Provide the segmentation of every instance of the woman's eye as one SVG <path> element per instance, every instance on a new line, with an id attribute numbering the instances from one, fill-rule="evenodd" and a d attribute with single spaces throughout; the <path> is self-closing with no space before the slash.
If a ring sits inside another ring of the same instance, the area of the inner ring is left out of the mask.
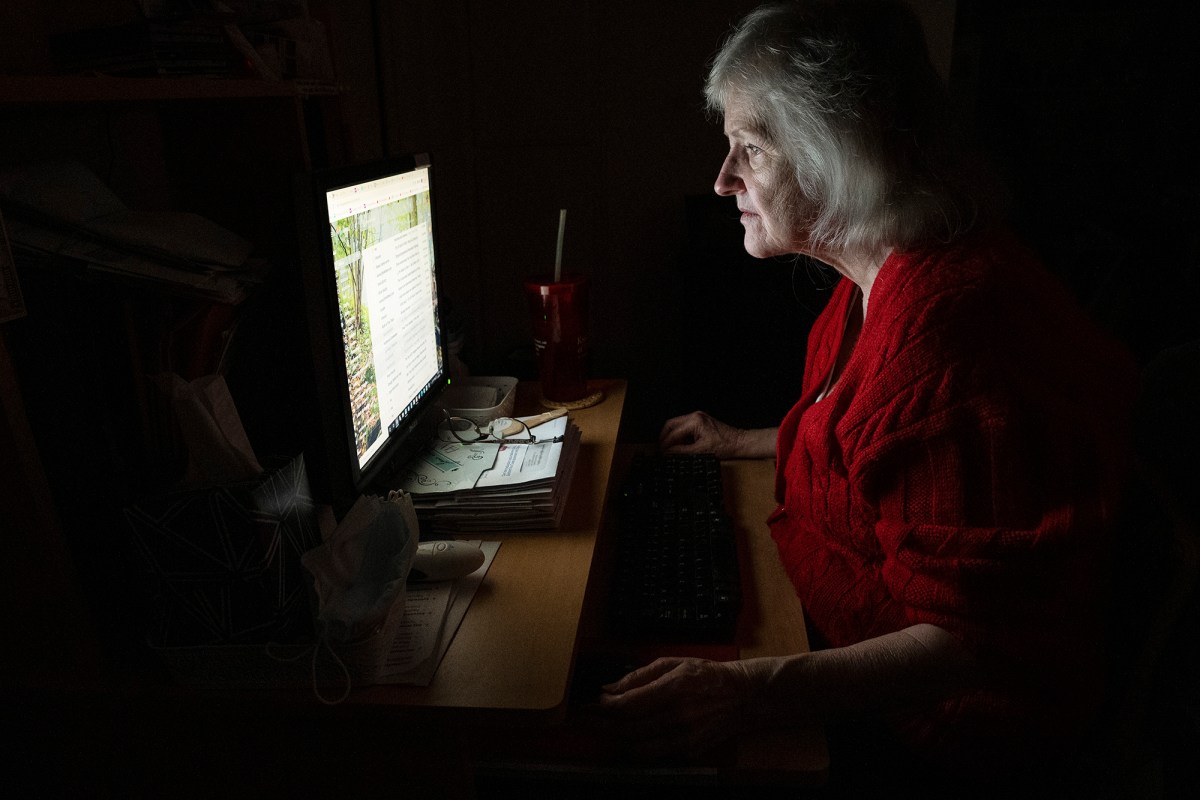
<path id="1" fill-rule="evenodd" d="M 762 150 L 759 146 L 751 144 L 747 144 L 743 146 L 747 153 L 752 156 L 756 156 L 762 153 Z"/>

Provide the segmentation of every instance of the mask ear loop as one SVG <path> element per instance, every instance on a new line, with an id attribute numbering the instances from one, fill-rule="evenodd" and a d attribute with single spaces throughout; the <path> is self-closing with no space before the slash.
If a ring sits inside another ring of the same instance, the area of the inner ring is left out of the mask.
<path id="1" fill-rule="evenodd" d="M 321 635 L 311 648 L 294 656 L 284 657 L 272 652 L 272 644 L 267 644 L 267 654 L 272 658 L 278 661 L 292 663 L 306 656 L 310 656 L 310 679 L 314 695 L 321 703 L 331 706 L 338 705 L 348 697 L 353 687 L 353 683 L 348 669 L 334 647 L 330 645 L 327 630 L 323 625 Z M 322 648 L 326 649 L 340 669 L 344 682 L 344 687 L 340 696 L 335 699 L 330 699 L 322 694 L 317 676 L 317 668 L 318 656 Z"/>
<path id="2" fill-rule="evenodd" d="M 310 665 L 312 686 L 315 695 L 320 702 L 328 706 L 338 705 L 346 699 L 352 690 L 353 684 L 349 671 L 342 659 L 338 655 L 335 649 L 329 643 L 327 629 L 323 626 L 322 633 L 317 643 L 313 648 Z M 340 669 L 344 680 L 344 687 L 340 696 L 335 700 L 328 699 L 321 693 L 317 678 L 317 665 L 318 653 L 322 647 L 326 648 Z"/>

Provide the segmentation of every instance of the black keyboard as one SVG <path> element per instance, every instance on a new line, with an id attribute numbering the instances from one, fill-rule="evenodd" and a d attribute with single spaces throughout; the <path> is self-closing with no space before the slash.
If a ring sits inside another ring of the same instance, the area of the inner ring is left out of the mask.
<path id="1" fill-rule="evenodd" d="M 638 453 L 616 499 L 618 529 L 614 580 L 611 586 L 609 609 L 614 630 L 619 635 L 690 641 L 731 641 L 734 636 L 741 598 L 738 558 L 733 525 L 725 510 L 719 460 L 710 455 L 652 455 Z"/>

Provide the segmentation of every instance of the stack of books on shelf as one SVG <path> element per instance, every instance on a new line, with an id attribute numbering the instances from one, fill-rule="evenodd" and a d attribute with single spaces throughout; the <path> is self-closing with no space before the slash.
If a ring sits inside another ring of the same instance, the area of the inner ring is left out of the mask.
<path id="1" fill-rule="evenodd" d="M 308 15 L 305 1 L 217 3 L 210 9 L 188 7 L 203 4 L 140 0 L 141 7 L 109 10 L 122 17 L 97 25 L 52 32 L 48 38 L 50 55 L 57 72 L 66 75 L 94 74 L 115 77 L 163 78 L 196 77 L 225 79 L 254 78 L 271 81 L 290 80 L 303 81 L 310 91 L 329 93 L 338 91 L 324 24 Z"/>
<path id="2" fill-rule="evenodd" d="M 251 242 L 195 213 L 171 211 L 139 211 L 128 208 L 93 172 L 80 163 L 66 161 L 19 166 L 0 173 L 0 199 L 15 260 L 33 266 L 76 266 L 83 271 L 119 281 L 158 288 L 173 293 L 233 304 L 241 302 L 265 277 L 267 264 L 254 256 Z"/>
<path id="3" fill-rule="evenodd" d="M 58 33 L 50 37 L 51 52 L 60 71 L 66 74 L 95 73 L 118 76 L 167 76 L 190 75 L 230 76 L 240 68 L 237 55 L 226 34 L 224 21 L 218 17 L 194 19 L 135 19 L 116 25 Z"/>
<path id="4" fill-rule="evenodd" d="M 565 415 L 530 429 L 539 441 L 534 444 L 514 444 L 485 441 L 470 444 L 437 438 L 404 468 L 399 488 L 410 493 L 424 534 L 438 535 L 480 532 L 555 530 L 561 522 L 579 450 L 580 430 Z"/>

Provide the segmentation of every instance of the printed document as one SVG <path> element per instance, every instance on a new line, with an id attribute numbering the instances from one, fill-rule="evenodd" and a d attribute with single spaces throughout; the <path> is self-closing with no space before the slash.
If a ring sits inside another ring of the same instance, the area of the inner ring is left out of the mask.
<path id="1" fill-rule="evenodd" d="M 564 443 L 549 441 L 537 444 L 508 444 L 489 442 L 466 444 L 456 441 L 445 442 L 438 440 L 423 451 L 404 468 L 399 488 L 415 495 L 459 492 L 474 489 L 494 489 L 554 479 Z M 568 417 L 562 416 L 533 428 L 531 432 L 540 439 L 550 440 L 567 434 Z"/>
<path id="2" fill-rule="evenodd" d="M 378 683 L 429 685 L 497 551 L 501 542 L 475 542 L 485 554 L 485 561 L 474 573 L 454 581 L 408 584 L 406 592 L 405 616 L 386 655 L 378 679 Z"/>

